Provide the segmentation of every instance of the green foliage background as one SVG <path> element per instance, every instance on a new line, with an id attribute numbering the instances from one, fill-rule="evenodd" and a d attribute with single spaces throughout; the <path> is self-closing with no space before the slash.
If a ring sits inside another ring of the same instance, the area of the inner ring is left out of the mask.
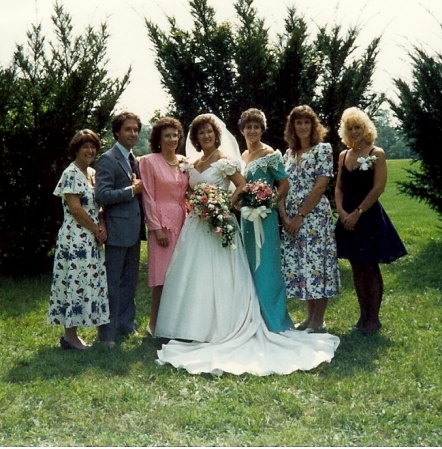
<path id="1" fill-rule="evenodd" d="M 413 79 L 410 85 L 401 79 L 396 79 L 395 83 L 399 93 L 399 102 L 389 102 L 396 116 L 400 120 L 402 133 L 406 136 L 409 145 L 413 152 L 413 158 L 415 162 L 419 162 L 414 169 L 408 170 L 409 176 L 407 180 L 400 182 L 401 191 L 427 204 L 442 217 L 442 153 L 439 149 L 442 139 L 442 53 L 431 55 L 416 45 L 409 55 L 413 66 Z"/>
<path id="2" fill-rule="evenodd" d="M 363 49 L 359 43 L 359 26 L 351 26 L 345 29 L 338 23 L 319 25 L 313 32 L 296 6 L 288 6 L 283 28 L 274 39 L 251 0 L 235 0 L 236 21 L 218 23 L 214 9 L 207 0 L 188 0 L 195 26 L 189 30 L 181 29 L 175 17 L 168 17 L 169 28 L 163 31 L 152 21 L 145 19 L 146 30 L 156 53 L 156 65 L 162 78 L 163 87 L 172 99 L 167 113 L 181 119 L 185 129 L 198 113 L 213 112 L 222 118 L 244 148 L 243 139 L 237 128 L 237 121 L 242 111 L 252 106 L 264 110 L 268 120 L 268 130 L 264 137 L 267 143 L 284 152 L 283 130 L 287 116 L 294 105 L 306 103 L 311 105 L 329 129 L 327 139 L 333 146 L 336 158 L 342 148 L 337 133 L 340 117 L 344 108 L 356 105 L 366 110 L 375 120 L 379 131 L 378 144 L 386 150 L 388 158 L 406 158 L 412 156 L 419 164 L 410 169 L 408 178 L 400 180 L 402 191 L 426 203 L 440 214 L 442 210 L 442 153 L 434 149 L 442 138 L 442 110 L 440 93 L 442 86 L 442 59 L 440 54 L 431 55 L 416 46 L 409 55 L 414 69 L 411 85 L 400 79 L 395 80 L 399 95 L 398 102 L 389 101 L 400 129 L 395 129 L 390 116 L 380 106 L 385 103 L 385 94 L 373 90 L 372 84 L 381 38 L 377 36 Z M 52 193 L 61 173 L 70 161 L 67 150 L 69 141 L 77 130 L 89 127 L 101 136 L 106 149 L 114 141 L 109 129 L 111 115 L 119 97 L 128 85 L 131 69 L 120 79 L 110 79 L 107 70 L 107 43 L 109 36 L 106 23 L 95 29 L 88 27 L 78 37 L 73 34 L 72 18 L 61 4 L 56 1 L 52 18 L 56 40 L 49 42 L 40 24 L 31 25 L 26 44 L 16 46 L 12 64 L 6 68 L 0 67 L 0 192 L 0 274 L 44 273 L 51 271 L 53 247 L 62 218 L 61 203 Z M 139 157 L 149 151 L 148 138 L 151 127 L 148 123 L 143 129 L 135 152 Z M 333 203 L 334 179 L 327 190 Z M 151 122 L 162 114 L 158 110 Z"/>
<path id="3" fill-rule="evenodd" d="M 110 114 L 129 80 L 130 68 L 122 80 L 113 80 L 108 77 L 106 66 L 107 41 L 109 36 L 105 23 L 97 31 L 89 27 L 77 37 L 72 34 L 72 19 L 62 6 L 56 2 L 52 19 L 56 37 L 55 42 L 47 42 L 41 25 L 33 25 L 27 35 L 27 45 L 17 45 L 11 67 L 0 70 L 0 186 L 2 194 L 0 201 L 0 273 L 11 273 L 34 274 L 51 270 L 51 253 L 62 217 L 60 200 L 52 194 L 62 172 L 71 161 L 68 152 L 68 143 L 79 129 L 90 128 L 100 135 L 104 135 L 109 126 Z"/>
<path id="4" fill-rule="evenodd" d="M 162 84 L 172 99 L 168 113 L 179 118 L 187 127 L 197 114 L 212 112 L 225 121 L 228 129 L 234 133 L 241 144 L 243 140 L 236 124 L 242 111 L 251 107 L 262 109 L 267 116 L 268 128 L 266 139 L 270 145 L 284 152 L 286 147 L 283 136 L 286 119 L 292 108 L 300 104 L 310 104 L 330 131 L 327 139 L 338 152 L 340 140 L 336 132 L 344 108 L 357 105 L 374 115 L 385 98 L 384 94 L 372 90 L 372 79 L 379 50 L 380 37 L 376 37 L 364 50 L 357 50 L 360 30 L 356 25 L 346 30 L 339 24 L 320 26 L 315 36 L 310 33 L 304 16 L 293 6 L 288 7 L 283 29 L 275 41 L 271 41 L 270 32 L 251 0 L 236 0 L 235 5 L 238 20 L 234 23 L 216 22 L 216 10 L 205 0 L 189 0 L 190 11 L 195 23 L 191 31 L 180 28 L 175 17 L 167 17 L 170 29 L 162 30 L 153 21 L 146 19 L 145 23 L 156 54 L 156 65 L 162 78 Z"/>

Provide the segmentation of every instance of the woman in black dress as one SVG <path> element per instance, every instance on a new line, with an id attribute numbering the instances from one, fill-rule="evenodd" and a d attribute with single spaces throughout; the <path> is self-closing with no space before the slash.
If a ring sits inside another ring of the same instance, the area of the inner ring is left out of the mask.
<path id="1" fill-rule="evenodd" d="M 344 111 L 339 132 L 341 139 L 350 148 L 340 153 L 337 182 L 335 192 L 336 207 L 339 217 L 336 228 L 336 234 L 338 257 L 348 259 L 352 268 L 354 283 L 360 307 L 360 317 L 353 329 L 359 330 L 368 335 L 376 333 L 380 328 L 379 312 L 383 294 L 383 281 L 379 263 L 390 263 L 407 254 L 406 250 L 396 230 L 378 200 L 385 188 L 387 177 L 387 168 L 384 150 L 374 145 L 377 134 L 374 124 L 362 110 L 352 107 Z"/>

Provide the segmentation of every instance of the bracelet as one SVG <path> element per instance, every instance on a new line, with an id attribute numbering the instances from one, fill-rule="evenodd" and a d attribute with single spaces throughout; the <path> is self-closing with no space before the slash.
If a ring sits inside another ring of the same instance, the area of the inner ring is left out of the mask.
<path id="1" fill-rule="evenodd" d="M 363 213 L 363 209 L 359 207 L 358 206 L 357 211 L 360 213 L 358 214 L 362 214 Z"/>
<path id="2" fill-rule="evenodd" d="M 301 218 L 306 218 L 306 215 L 299 211 L 298 211 L 297 215 L 303 217 Z"/>

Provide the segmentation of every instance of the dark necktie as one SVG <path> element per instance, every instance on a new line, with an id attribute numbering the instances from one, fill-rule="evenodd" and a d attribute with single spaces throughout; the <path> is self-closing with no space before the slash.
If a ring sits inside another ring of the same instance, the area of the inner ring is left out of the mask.
<path id="1" fill-rule="evenodd" d="M 132 171 L 136 176 L 138 180 L 139 178 L 140 180 L 140 175 L 137 162 L 135 159 L 134 155 L 131 153 L 129 153 L 129 160 Z"/>
<path id="2" fill-rule="evenodd" d="M 142 201 L 142 197 L 141 195 L 137 195 L 140 207 L 141 221 L 141 225 L 140 236 L 141 240 L 146 240 L 146 236 L 144 222 L 144 211 Z M 138 163 L 135 159 L 134 155 L 131 152 L 129 155 L 129 160 L 132 171 L 135 175 L 136 175 L 137 179 L 141 179 L 139 169 Z"/>

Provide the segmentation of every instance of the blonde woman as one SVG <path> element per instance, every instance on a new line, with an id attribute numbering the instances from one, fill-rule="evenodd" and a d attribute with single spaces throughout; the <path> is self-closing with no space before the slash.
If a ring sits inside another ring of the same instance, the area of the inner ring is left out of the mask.
<path id="1" fill-rule="evenodd" d="M 336 206 L 339 218 L 336 228 L 338 258 L 348 259 L 351 264 L 355 288 L 360 308 L 360 318 L 352 329 L 361 331 L 368 336 L 376 333 L 381 327 L 379 312 L 383 295 L 383 279 L 378 263 L 390 263 L 407 254 L 406 250 L 396 230 L 379 202 L 379 198 L 384 191 L 387 179 L 387 169 L 385 153 L 383 149 L 374 145 L 377 134 L 376 128 L 366 113 L 355 107 L 344 110 L 339 131 L 339 135 L 348 148 L 340 154 L 337 182 L 335 192 Z"/>

